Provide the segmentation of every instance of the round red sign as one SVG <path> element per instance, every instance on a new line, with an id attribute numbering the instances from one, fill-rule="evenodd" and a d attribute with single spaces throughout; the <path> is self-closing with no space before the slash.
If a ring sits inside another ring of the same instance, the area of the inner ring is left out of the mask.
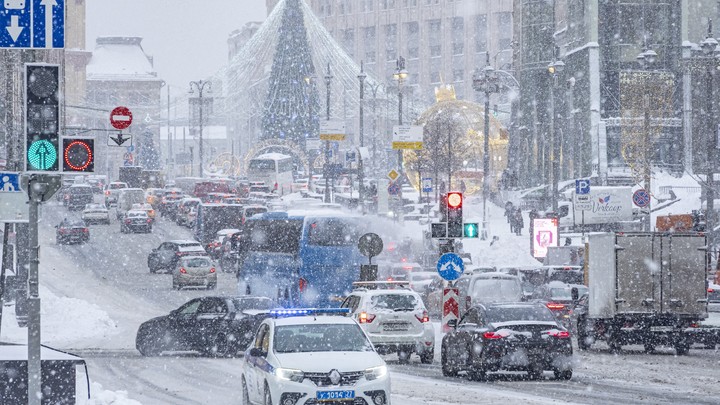
<path id="1" fill-rule="evenodd" d="M 132 121 L 132 114 L 130 110 L 126 107 L 119 106 L 113 109 L 110 115 L 110 122 L 113 127 L 119 130 L 126 129 L 131 125 Z"/>

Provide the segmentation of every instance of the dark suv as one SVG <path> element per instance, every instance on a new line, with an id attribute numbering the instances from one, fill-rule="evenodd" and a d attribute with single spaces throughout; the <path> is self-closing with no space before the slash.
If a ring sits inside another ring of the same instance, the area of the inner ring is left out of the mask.
<path id="1" fill-rule="evenodd" d="M 179 258 L 183 256 L 208 256 L 205 250 L 199 242 L 190 240 L 176 240 L 163 243 L 149 254 L 148 259 L 148 266 L 151 273 L 155 273 L 159 271 L 170 272 L 175 266 Z"/>
<path id="2" fill-rule="evenodd" d="M 64 203 L 69 210 L 80 210 L 84 208 L 86 204 L 93 203 L 93 190 L 92 186 L 88 185 L 83 185 L 77 184 L 69 187 L 65 195 L 65 199 Z"/>

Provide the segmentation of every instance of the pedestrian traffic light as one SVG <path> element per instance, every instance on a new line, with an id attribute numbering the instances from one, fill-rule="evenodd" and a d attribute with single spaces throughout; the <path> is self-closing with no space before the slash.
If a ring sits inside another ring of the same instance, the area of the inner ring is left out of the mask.
<path id="1" fill-rule="evenodd" d="M 59 138 L 59 65 L 49 65 L 27 64 L 25 74 L 25 101 L 26 143 L 25 153 L 26 163 L 26 171 L 57 172 L 59 168 L 59 156 L 58 152 Z"/>
<path id="2" fill-rule="evenodd" d="M 463 237 L 468 238 L 478 238 L 479 234 L 479 228 L 478 223 L 464 223 L 463 226 Z"/>
<path id="3" fill-rule="evenodd" d="M 463 194 L 460 192 L 449 192 L 447 195 L 447 217 L 448 227 L 447 238 L 463 238 Z"/>
<path id="4" fill-rule="evenodd" d="M 63 172 L 77 172 L 90 173 L 94 172 L 94 140 L 86 138 L 63 138 Z"/>

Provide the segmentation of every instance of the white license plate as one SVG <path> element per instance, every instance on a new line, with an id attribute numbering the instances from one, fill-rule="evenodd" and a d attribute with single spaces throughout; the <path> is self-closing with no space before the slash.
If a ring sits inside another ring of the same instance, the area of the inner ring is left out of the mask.
<path id="1" fill-rule="evenodd" d="M 316 399 L 320 401 L 347 400 L 351 400 L 355 398 L 355 392 L 352 390 L 345 390 L 341 391 L 317 391 L 316 395 Z"/>
<path id="2" fill-rule="evenodd" d="M 383 330 L 386 331 L 406 331 L 409 329 L 409 325 L 406 323 L 384 323 L 383 326 Z"/>

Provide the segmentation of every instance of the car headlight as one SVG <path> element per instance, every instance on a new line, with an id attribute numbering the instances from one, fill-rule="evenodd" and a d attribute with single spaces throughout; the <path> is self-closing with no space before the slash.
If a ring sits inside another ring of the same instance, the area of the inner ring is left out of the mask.
<path id="1" fill-rule="evenodd" d="M 382 377 L 386 375 L 387 373 L 387 367 L 384 365 L 380 366 L 378 366 L 366 369 L 365 372 L 365 378 L 369 381 L 371 381 Z"/>
<path id="2" fill-rule="evenodd" d="M 276 368 L 274 371 L 275 376 L 279 378 L 284 380 L 288 380 L 296 382 L 302 382 L 304 379 L 304 373 L 300 370 L 284 368 Z"/>

